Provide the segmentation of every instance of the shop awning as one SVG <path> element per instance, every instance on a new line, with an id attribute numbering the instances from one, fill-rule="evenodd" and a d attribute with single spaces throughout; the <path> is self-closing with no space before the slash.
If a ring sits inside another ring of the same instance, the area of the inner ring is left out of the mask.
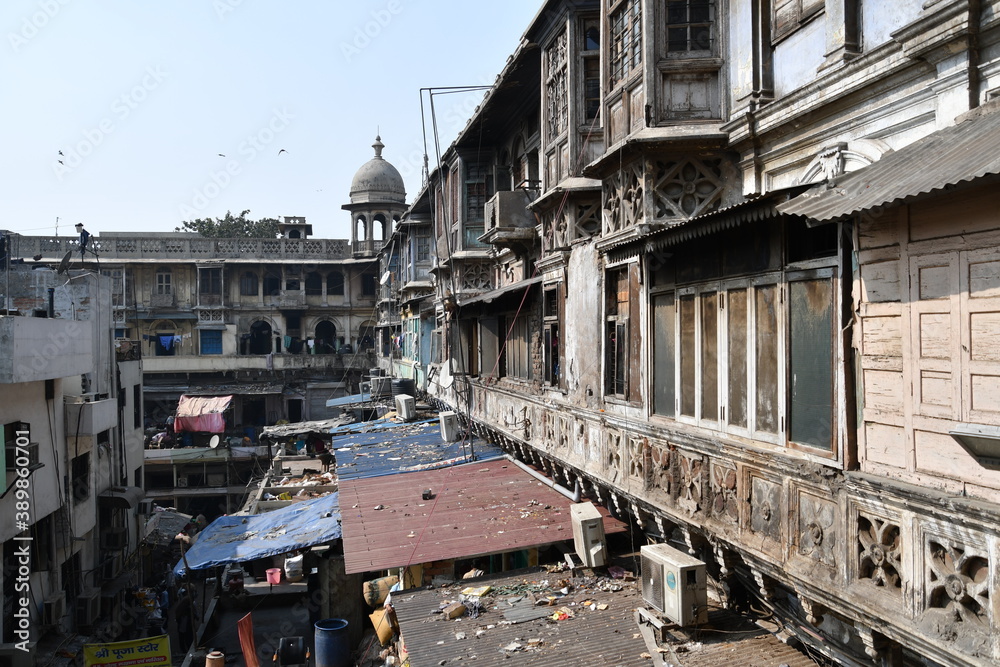
<path id="1" fill-rule="evenodd" d="M 458 300 L 458 306 L 467 306 L 475 304 L 487 304 L 491 303 L 499 298 L 514 294 L 518 294 L 522 291 L 536 284 L 541 282 L 543 277 L 539 275 L 528 279 L 524 280 L 475 296 L 464 298 L 460 297 Z"/>
<path id="2" fill-rule="evenodd" d="M 286 437 L 311 433 L 320 434 L 326 434 L 335 428 L 353 422 L 353 416 L 344 416 L 333 419 L 299 422 L 281 425 L 265 426 L 262 430 L 262 435 L 277 438 Z"/>
<path id="3" fill-rule="evenodd" d="M 223 433 L 225 429 L 225 421 L 222 413 L 228 408 L 234 396 L 198 396 L 182 395 L 179 401 L 174 424 L 174 432 L 188 431 L 193 432 Z"/>
<path id="4" fill-rule="evenodd" d="M 199 533 L 196 542 L 186 551 L 186 566 L 195 571 L 236 562 L 246 562 L 327 543 L 341 537 L 339 493 L 331 493 L 325 496 L 300 502 L 265 514 L 221 516 Z M 183 558 L 175 568 L 175 574 L 182 575 L 186 570 Z"/>
<path id="5" fill-rule="evenodd" d="M 143 539 L 146 543 L 164 546 L 169 546 L 177 534 L 184 529 L 191 520 L 191 515 L 167 510 L 155 511 L 144 526 Z"/>
<path id="6" fill-rule="evenodd" d="M 131 509 L 135 508 L 139 501 L 145 497 L 145 493 L 143 489 L 135 486 L 120 486 L 116 487 L 112 487 L 100 493 L 99 502 L 104 503 L 112 507 L 123 509 Z"/>
<path id="7" fill-rule="evenodd" d="M 939 130 L 911 144 L 884 156 L 874 164 L 836 178 L 834 182 L 821 184 L 779 206 L 780 213 L 804 216 L 818 223 L 832 222 L 848 216 L 991 175 L 1000 174 L 1000 99 L 959 116 L 955 125 Z"/>

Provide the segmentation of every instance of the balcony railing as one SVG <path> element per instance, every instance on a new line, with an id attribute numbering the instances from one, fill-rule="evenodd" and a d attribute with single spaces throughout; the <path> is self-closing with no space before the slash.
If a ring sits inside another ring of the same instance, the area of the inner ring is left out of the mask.
<path id="1" fill-rule="evenodd" d="M 342 239 L 276 239 L 204 238 L 196 236 L 163 234 L 157 235 L 132 235 L 122 236 L 117 233 L 109 233 L 103 236 L 91 236 L 89 247 L 102 260 L 160 259 L 164 260 L 246 258 L 258 259 L 262 261 L 282 259 L 345 259 L 351 256 L 349 241 Z M 13 235 L 12 251 L 15 257 L 31 257 L 39 254 L 49 260 L 59 259 L 68 251 L 78 254 L 79 247 L 77 237 L 38 237 Z"/>

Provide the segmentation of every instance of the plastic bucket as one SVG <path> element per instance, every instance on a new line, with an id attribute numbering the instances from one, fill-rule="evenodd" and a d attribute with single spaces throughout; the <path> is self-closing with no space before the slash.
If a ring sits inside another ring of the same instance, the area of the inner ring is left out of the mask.
<path id="1" fill-rule="evenodd" d="M 315 667 L 351 667 L 351 650 L 347 630 L 349 621 L 339 618 L 330 618 L 321 620 L 315 623 L 315 636 L 314 640 L 315 654 Z"/>
<path id="2" fill-rule="evenodd" d="M 266 570 L 267 582 L 269 584 L 279 584 L 281 580 L 281 568 L 270 568 Z"/>

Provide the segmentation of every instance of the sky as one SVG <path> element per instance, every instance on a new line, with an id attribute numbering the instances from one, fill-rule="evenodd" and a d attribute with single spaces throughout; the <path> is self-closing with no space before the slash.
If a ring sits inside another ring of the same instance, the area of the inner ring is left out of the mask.
<path id="1" fill-rule="evenodd" d="M 507 0 L 501 3 L 451 0 L 1 0 L 0 88 L 5 122 L 0 124 L 0 228 L 27 235 L 75 235 L 73 225 L 83 222 L 88 231 L 167 232 L 194 218 L 215 218 L 249 209 L 251 218 L 305 216 L 319 238 L 349 238 L 348 192 L 355 171 L 375 154 L 371 146 L 378 132 L 385 147 L 383 155 L 403 176 L 409 202 L 419 190 L 424 149 L 420 88 L 491 85 L 541 5 L 541 0 Z M 433 97 L 443 150 L 456 136 L 484 95 L 480 92 Z M 435 155 L 432 142 L 427 145 L 432 169 Z"/>

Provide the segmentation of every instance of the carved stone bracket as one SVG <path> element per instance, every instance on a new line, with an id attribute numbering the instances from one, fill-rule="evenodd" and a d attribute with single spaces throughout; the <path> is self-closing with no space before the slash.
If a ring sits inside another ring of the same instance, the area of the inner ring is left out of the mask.
<path id="1" fill-rule="evenodd" d="M 827 610 L 826 607 L 819 603 L 813 601 L 801 594 L 800 595 L 800 602 L 806 615 L 806 619 L 812 626 L 818 626 L 822 623 L 824 614 Z"/>
<path id="2" fill-rule="evenodd" d="M 881 634 L 863 623 L 857 622 L 855 628 L 865 647 L 866 654 L 873 660 L 878 661 L 884 665 L 901 665 L 901 651 L 900 647 Z"/>
<path id="3" fill-rule="evenodd" d="M 646 521 L 643 516 L 643 513 L 638 506 L 633 502 L 630 507 L 632 513 L 635 518 L 636 523 L 639 527 L 644 529 L 646 525 Z"/>
<path id="4" fill-rule="evenodd" d="M 760 593 L 765 600 L 772 600 L 774 596 L 774 582 L 770 577 L 755 568 L 751 568 L 754 579 L 757 584 Z"/>

